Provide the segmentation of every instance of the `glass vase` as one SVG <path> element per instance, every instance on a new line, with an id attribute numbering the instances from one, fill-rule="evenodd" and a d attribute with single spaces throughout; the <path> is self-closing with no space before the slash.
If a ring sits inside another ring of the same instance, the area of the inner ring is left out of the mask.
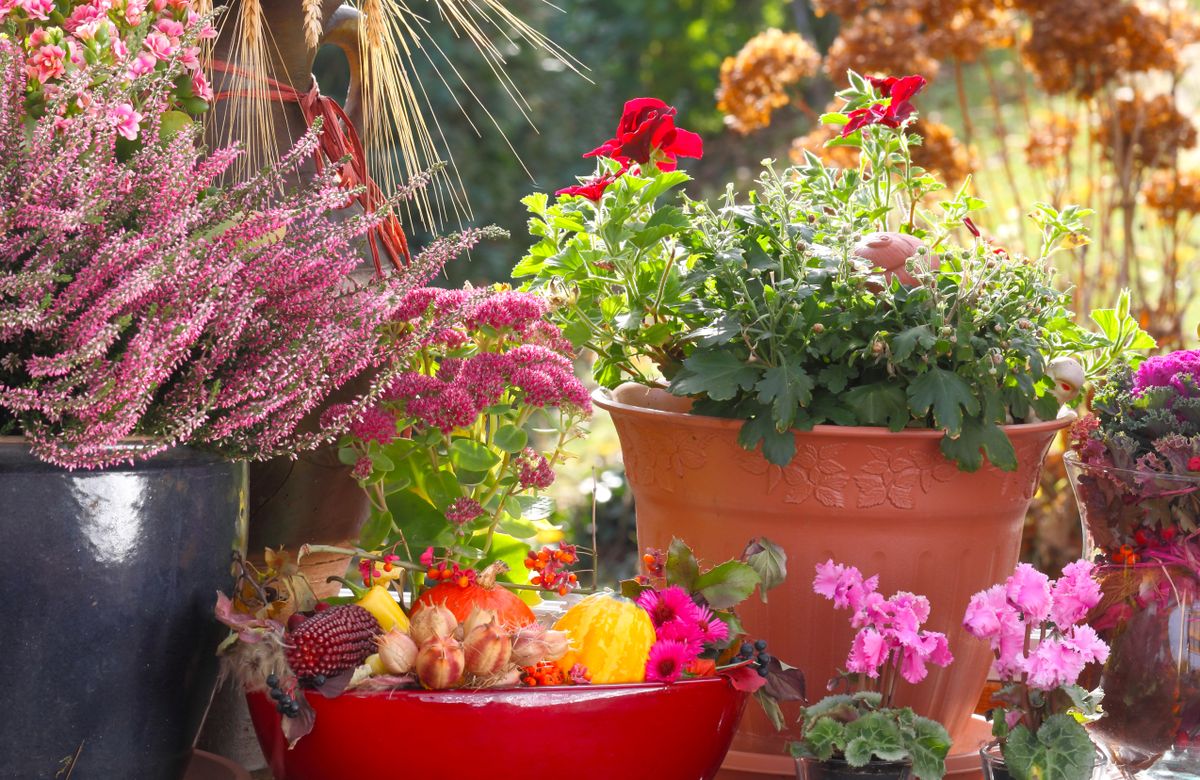
<path id="1" fill-rule="evenodd" d="M 1081 684 L 1104 689 L 1104 717 L 1089 726 L 1094 739 L 1103 745 L 1123 777 L 1151 780 L 1200 777 L 1200 604 L 1200 545 L 1194 532 L 1196 499 L 1200 498 L 1200 477 L 1116 468 L 1082 463 L 1074 452 L 1064 459 L 1082 517 L 1085 556 L 1096 562 L 1103 598 L 1087 621 L 1110 646 L 1110 655 L 1099 674 Z"/>

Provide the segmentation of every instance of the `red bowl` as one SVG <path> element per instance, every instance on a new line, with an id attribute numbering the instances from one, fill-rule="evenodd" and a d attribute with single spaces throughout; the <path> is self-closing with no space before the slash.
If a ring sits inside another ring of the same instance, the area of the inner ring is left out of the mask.
<path id="1" fill-rule="evenodd" d="M 513 780 L 560 775 L 577 780 L 638 780 L 710 780 L 718 772 L 748 699 L 722 676 L 663 684 L 598 685 L 456 691 L 406 690 L 343 695 L 329 700 L 317 693 L 306 696 L 316 713 L 315 728 L 289 751 L 274 704 L 263 692 L 246 694 L 251 716 L 262 750 L 277 780 L 359 780 L 400 776 L 418 778 L 462 777 Z"/>

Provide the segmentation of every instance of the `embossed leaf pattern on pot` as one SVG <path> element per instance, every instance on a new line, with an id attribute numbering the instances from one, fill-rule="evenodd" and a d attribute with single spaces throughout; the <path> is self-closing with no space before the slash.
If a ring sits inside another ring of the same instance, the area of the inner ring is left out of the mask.
<path id="1" fill-rule="evenodd" d="M 656 487 L 668 492 L 674 492 L 677 486 L 676 479 L 684 477 L 685 471 L 703 467 L 707 461 L 707 452 L 713 436 L 680 432 L 658 433 L 631 428 L 620 432 L 622 436 L 630 441 L 632 446 L 623 447 L 623 457 L 627 475 L 632 483 Z"/>
<path id="2" fill-rule="evenodd" d="M 906 451 L 892 452 L 880 447 L 867 447 L 873 457 L 862 468 L 861 473 L 855 475 L 854 480 L 859 489 L 857 508 L 870 508 L 889 503 L 895 508 L 908 510 L 915 508 L 915 491 L 919 489 L 923 493 L 928 493 L 935 482 L 945 482 L 954 476 L 956 466 L 942 458 L 925 454 Z"/>
<path id="3" fill-rule="evenodd" d="M 732 442 L 735 461 L 742 470 L 757 476 L 767 475 L 767 494 L 772 493 L 782 480 L 788 485 L 783 501 L 795 504 L 804 503 L 813 497 L 827 507 L 843 507 L 845 503 L 843 490 L 849 479 L 844 466 L 835 459 L 841 445 L 819 447 L 809 444 L 799 446 L 796 455 L 786 469 L 768 462 L 758 449 L 749 452 Z"/>

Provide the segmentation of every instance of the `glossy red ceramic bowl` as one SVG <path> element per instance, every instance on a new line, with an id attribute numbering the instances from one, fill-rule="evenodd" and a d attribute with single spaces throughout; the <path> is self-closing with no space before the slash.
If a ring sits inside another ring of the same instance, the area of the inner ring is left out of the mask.
<path id="1" fill-rule="evenodd" d="M 723 676 L 669 684 L 595 685 L 461 691 L 394 691 L 344 695 L 330 700 L 317 694 L 307 696 L 316 713 L 315 728 L 289 751 L 272 701 L 262 692 L 246 695 L 256 733 L 276 780 L 363 780 L 393 777 L 432 778 L 450 777 L 513 780 L 558 776 L 581 780 L 710 780 L 719 769 L 746 704 L 747 695 L 735 690 Z"/>

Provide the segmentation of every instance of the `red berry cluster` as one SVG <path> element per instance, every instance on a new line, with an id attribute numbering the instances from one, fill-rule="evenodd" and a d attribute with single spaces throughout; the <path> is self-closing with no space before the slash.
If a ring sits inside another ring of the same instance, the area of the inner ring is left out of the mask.
<path id="1" fill-rule="evenodd" d="M 566 679 L 561 670 L 555 663 L 544 661 L 532 666 L 522 668 L 522 683 L 529 687 L 538 687 L 562 685 L 566 684 Z"/>
<path id="2" fill-rule="evenodd" d="M 446 561 L 430 565 L 425 577 L 434 582 L 452 583 L 464 588 L 476 581 L 477 575 L 476 571 L 472 569 L 462 569 L 458 564 Z"/>
<path id="3" fill-rule="evenodd" d="M 578 586 L 577 574 L 567 571 L 567 567 L 579 562 L 576 545 L 562 545 L 556 549 L 547 546 L 538 551 L 530 550 L 524 561 L 525 567 L 535 573 L 530 578 L 530 583 L 548 591 L 556 591 L 563 597 L 572 589 Z"/>
<path id="4" fill-rule="evenodd" d="M 645 553 L 642 557 L 643 566 L 647 574 L 652 577 L 663 577 L 665 572 L 666 555 L 663 551 L 652 548 L 647 548 Z"/>

